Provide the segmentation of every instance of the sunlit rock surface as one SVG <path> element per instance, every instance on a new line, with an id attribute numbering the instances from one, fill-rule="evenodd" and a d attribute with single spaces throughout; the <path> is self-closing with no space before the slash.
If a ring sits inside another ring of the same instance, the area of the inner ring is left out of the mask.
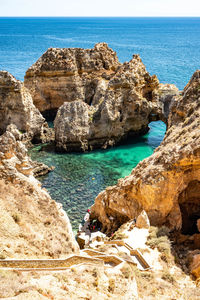
<path id="1" fill-rule="evenodd" d="M 156 76 L 150 76 L 141 60 L 139 56 L 135 55 L 131 61 L 120 66 L 109 81 L 103 97 L 97 101 L 97 105 L 92 106 L 82 101 L 76 101 L 68 103 L 64 103 L 59 109 L 55 121 L 55 137 L 57 149 L 68 151 L 81 151 L 92 150 L 96 148 L 106 148 L 119 143 L 131 136 L 141 135 L 147 132 L 149 121 L 161 119 L 166 121 L 170 104 L 174 96 L 178 94 L 178 89 L 172 85 L 160 85 Z"/>
<path id="2" fill-rule="evenodd" d="M 24 87 L 23 83 L 17 80 L 9 73 L 5 71 L 0 71 L 0 131 L 1 133 L 5 132 L 7 126 L 11 124 L 16 125 L 18 129 L 23 133 L 23 139 L 25 140 L 46 141 L 45 135 L 48 130 L 48 126 L 45 120 L 42 116 L 37 108 L 33 104 L 32 98 L 27 88 Z"/>
<path id="3" fill-rule="evenodd" d="M 16 137 L 14 135 L 14 130 L 12 127 L 12 134 L 9 130 L 0 136 L 0 231 L 1 241 L 0 250 L 1 258 L 53 258 L 64 257 L 67 255 L 78 251 L 78 247 L 76 243 L 72 232 L 71 225 L 67 216 L 60 205 L 51 199 L 47 191 L 41 188 L 41 184 L 34 178 L 33 173 L 34 167 L 30 159 L 27 155 L 27 150 L 22 142 L 16 140 L 17 134 L 17 130 L 15 131 Z"/>
<path id="4" fill-rule="evenodd" d="M 172 85 L 166 85 L 160 84 L 156 76 L 151 76 L 147 71 L 139 56 L 135 54 L 129 62 L 119 63 L 116 53 L 105 43 L 100 43 L 95 45 L 93 49 L 69 48 L 50 48 L 40 57 L 38 61 L 27 70 L 24 83 L 29 90 L 32 96 L 34 104 L 47 119 L 52 120 L 56 117 L 55 122 L 55 139 L 57 149 L 63 151 L 83 151 L 92 150 L 96 148 L 106 148 L 121 142 L 131 136 L 135 136 L 139 134 L 145 134 L 148 130 L 148 124 L 153 120 L 167 120 L 170 104 L 174 96 L 178 94 L 178 89 Z"/>
<path id="5" fill-rule="evenodd" d="M 92 210 L 102 223 L 105 231 L 112 228 L 109 216 L 113 216 L 115 225 L 116 226 L 128 219 L 135 218 L 144 209 L 147 213 L 152 225 L 159 225 L 164 224 L 173 229 L 181 230 L 186 234 L 191 234 L 197 231 L 197 220 L 199 219 L 200 211 L 200 138 L 199 132 L 200 128 L 200 71 L 196 71 L 183 91 L 181 96 L 174 98 L 170 106 L 170 111 L 168 119 L 168 128 L 164 140 L 151 156 L 138 164 L 133 170 L 131 175 L 119 180 L 117 186 L 109 187 L 98 195 Z"/>
<path id="6" fill-rule="evenodd" d="M 98 103 L 104 95 L 106 88 L 108 84 L 109 78 L 113 76 L 114 72 L 120 65 L 115 52 L 108 47 L 106 43 L 101 43 L 96 45 L 93 49 L 71 48 L 50 48 L 40 57 L 38 61 L 27 70 L 25 78 L 25 86 L 29 88 L 31 94 L 35 105 L 46 117 L 55 116 L 57 109 L 65 102 L 69 102 L 79 100 L 83 101 L 91 105 Z"/>

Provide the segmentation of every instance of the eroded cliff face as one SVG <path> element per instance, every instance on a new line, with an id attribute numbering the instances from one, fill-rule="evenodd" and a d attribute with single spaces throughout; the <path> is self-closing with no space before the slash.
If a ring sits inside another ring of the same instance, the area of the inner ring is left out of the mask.
<path id="1" fill-rule="evenodd" d="M 33 177 L 33 166 L 31 160 L 27 155 L 27 151 L 23 143 L 17 139 L 20 134 L 17 130 L 9 128 L 4 134 L 0 136 L 0 231 L 1 241 L 0 250 L 1 258 L 53 258 L 64 257 L 68 254 L 79 251 L 74 238 L 68 217 L 59 204 L 52 200 L 46 190 L 41 188 L 41 184 Z"/>
<path id="2" fill-rule="evenodd" d="M 200 138 L 199 134 L 200 124 L 200 71 L 196 71 L 188 84 L 183 91 L 182 96 L 177 96 L 171 103 L 168 121 L 168 129 L 164 139 L 160 146 L 156 149 L 153 155 L 138 164 L 133 170 L 131 175 L 119 180 L 117 185 L 108 188 L 97 196 L 95 203 L 92 209 L 93 214 L 102 222 L 105 231 L 109 231 L 125 221 L 136 217 L 144 209 L 147 213 L 150 219 L 151 225 L 158 225 L 165 224 L 172 229 L 182 230 L 186 234 L 190 234 L 196 231 L 196 222 L 200 215 Z M 112 216 L 115 219 L 111 222 L 108 216 Z"/>
<path id="3" fill-rule="evenodd" d="M 102 43 L 95 45 L 94 49 L 70 48 L 50 48 L 40 57 L 38 61 L 27 70 L 24 82 L 26 87 L 30 90 L 35 105 L 43 114 L 46 117 L 54 118 L 59 107 L 65 102 L 80 100 L 90 105 L 97 104 L 104 95 L 109 79 L 117 68 L 120 66 L 116 53 L 108 47 L 106 43 Z"/>
<path id="4" fill-rule="evenodd" d="M 5 132 L 7 126 L 14 123 L 17 127 L 23 134 L 22 138 L 25 140 L 45 141 L 46 140 L 45 135 L 48 129 L 48 126 L 45 120 L 42 116 L 37 108 L 33 104 L 32 98 L 28 90 L 24 87 L 23 83 L 17 80 L 9 73 L 5 71 L 0 71 L 0 133 Z"/>
<path id="5" fill-rule="evenodd" d="M 69 48 L 57 49 L 59 48 L 50 48 L 40 57 L 38 61 L 27 70 L 24 83 L 29 90 L 32 96 L 34 104 L 47 119 L 52 120 L 56 117 L 54 124 L 55 126 L 55 140 L 57 149 L 63 151 L 82 151 L 91 150 L 97 148 L 104 148 L 115 145 L 130 136 L 147 133 L 149 121 L 161 119 L 167 122 L 170 104 L 174 96 L 178 94 L 178 89 L 172 85 L 164 85 L 160 84 L 156 76 L 150 76 L 138 55 L 134 55 L 130 61 L 123 64 L 119 63 L 116 53 L 105 43 L 100 43 L 95 45 L 93 49 Z"/>
<path id="6" fill-rule="evenodd" d="M 54 123 L 55 127 L 55 137 L 57 149 L 68 151 L 92 150 L 95 148 L 106 148 L 114 145 L 128 138 L 128 137 L 146 133 L 148 130 L 148 124 L 153 120 L 161 119 L 166 121 L 170 104 L 174 96 L 178 94 L 178 89 L 173 85 L 164 85 L 160 84 L 156 76 L 150 76 L 141 60 L 139 56 L 135 55 L 131 61 L 120 66 L 109 80 L 104 95 L 96 101 L 96 105 L 91 106 L 82 101 L 77 101 L 63 104 L 59 109 Z"/>

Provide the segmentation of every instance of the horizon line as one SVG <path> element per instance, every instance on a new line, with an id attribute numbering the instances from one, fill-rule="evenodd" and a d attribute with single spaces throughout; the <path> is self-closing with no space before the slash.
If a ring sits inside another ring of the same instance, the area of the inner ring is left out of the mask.
<path id="1" fill-rule="evenodd" d="M 161 16 L 163 15 L 159 16 L 24 16 L 26 15 L 18 16 L 1 16 L 0 14 L 0 18 L 200 18 L 200 16 Z"/>

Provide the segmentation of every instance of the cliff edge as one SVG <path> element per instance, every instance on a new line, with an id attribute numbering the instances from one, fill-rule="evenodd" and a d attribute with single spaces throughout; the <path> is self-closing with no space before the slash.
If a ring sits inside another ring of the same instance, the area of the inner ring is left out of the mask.
<path id="1" fill-rule="evenodd" d="M 78 252 L 79 247 L 76 243 L 72 232 L 71 225 L 67 216 L 60 205 L 51 199 L 46 190 L 41 188 L 41 184 L 33 177 L 33 167 L 27 154 L 27 150 L 22 142 L 18 140 L 19 131 L 8 128 L 4 134 L 0 136 L 0 218 L 0 233 L 1 239 L 0 252 L 1 258 L 54 258 L 65 257 L 71 253 Z"/>
<path id="2" fill-rule="evenodd" d="M 139 163 L 129 176 L 119 180 L 116 186 L 109 187 L 98 195 L 92 210 L 95 215 L 102 223 L 105 231 L 109 231 L 114 229 L 127 220 L 135 218 L 144 209 L 147 213 L 150 219 L 151 224 L 158 226 L 164 224 L 172 229 L 181 230 L 185 234 L 191 234 L 197 232 L 196 223 L 199 217 L 200 205 L 199 199 L 200 187 L 200 139 L 199 135 L 200 123 L 200 71 L 196 71 L 180 96 L 174 97 L 172 102 L 168 119 L 168 128 L 164 139 L 161 144 L 150 157 Z M 112 216 L 112 223 L 109 217 Z"/>
<path id="3" fill-rule="evenodd" d="M 50 48 L 39 58 L 37 62 L 30 67 L 27 71 L 24 80 L 25 85 L 30 91 L 35 105 L 43 114 L 47 118 L 55 117 L 58 108 L 65 102 L 69 102 L 79 100 L 86 102 L 90 105 L 97 101 L 96 98 L 99 98 L 101 93 L 103 95 L 108 79 L 114 72 L 120 64 L 115 52 L 108 47 L 106 43 L 98 43 L 93 49 L 71 48 Z"/>
<path id="4" fill-rule="evenodd" d="M 20 130 L 22 134 L 21 137 L 24 141 L 45 142 L 47 139 L 48 126 L 45 120 L 39 111 L 34 105 L 30 94 L 27 88 L 25 88 L 23 83 L 18 80 L 12 75 L 6 71 L 0 71 L 0 134 L 4 133 L 8 125 L 13 124 L 17 126 L 18 130 Z"/>
<path id="5" fill-rule="evenodd" d="M 153 120 L 162 120 L 167 121 L 170 104 L 174 96 L 179 94 L 178 89 L 173 85 L 166 85 L 160 84 L 156 76 L 151 76 L 147 71 L 138 54 L 133 56 L 130 61 L 123 64 L 119 63 L 116 53 L 105 43 L 100 43 L 95 45 L 93 49 L 69 48 L 50 48 L 27 70 L 24 82 L 25 86 L 29 89 L 35 105 L 47 120 L 54 120 L 55 132 L 55 142 L 57 150 L 69 152 L 74 151 L 85 151 L 92 150 L 96 148 L 106 148 L 121 143 L 129 137 L 143 134 L 148 131 L 148 124 Z"/>

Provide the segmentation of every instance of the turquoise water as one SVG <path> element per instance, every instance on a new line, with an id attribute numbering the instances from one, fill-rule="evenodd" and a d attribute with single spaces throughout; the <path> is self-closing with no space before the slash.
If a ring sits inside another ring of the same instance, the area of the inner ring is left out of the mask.
<path id="1" fill-rule="evenodd" d="M 73 153 L 69 154 L 60 154 L 52 152 L 39 151 L 41 146 L 36 147 L 30 151 L 31 157 L 45 163 L 50 166 L 55 166 L 55 170 L 47 175 L 40 179 L 42 181 L 43 185 L 50 193 L 52 198 L 62 203 L 70 218 L 73 228 L 76 230 L 82 218 L 85 213 L 86 209 L 92 205 L 96 196 L 107 186 L 115 184 L 119 178 L 129 175 L 132 169 L 136 166 L 138 162 L 151 155 L 154 149 L 159 145 L 163 138 L 166 127 L 165 124 L 159 121 L 150 123 L 150 131 L 144 136 L 131 141 L 125 145 L 120 146 L 106 150 L 100 150 L 88 153 L 82 154 Z"/>
<path id="2" fill-rule="evenodd" d="M 180 90 L 185 86 L 195 70 L 200 68 L 200 18 L 0 18 L 0 69 L 4 69 L 12 73 L 18 79 L 23 80 L 25 72 L 49 47 L 71 47 L 92 48 L 96 42 L 105 42 L 116 51 L 121 62 L 129 61 L 134 53 L 139 53 L 150 74 L 156 74 L 161 82 L 176 84 Z M 32 157 L 45 163 L 56 167 L 55 171 L 41 179 L 44 185 L 49 191 L 53 198 L 62 203 L 69 216 L 75 229 L 84 214 L 86 208 L 92 204 L 97 194 L 107 186 L 115 184 L 118 178 L 128 175 L 138 162 L 152 153 L 154 148 L 160 144 L 165 132 L 165 125 L 160 122 L 150 124 L 151 129 L 148 134 L 125 145 L 104 151 L 97 151 L 86 154 L 57 154 L 53 152 L 38 151 L 40 147 L 31 150 Z"/>

